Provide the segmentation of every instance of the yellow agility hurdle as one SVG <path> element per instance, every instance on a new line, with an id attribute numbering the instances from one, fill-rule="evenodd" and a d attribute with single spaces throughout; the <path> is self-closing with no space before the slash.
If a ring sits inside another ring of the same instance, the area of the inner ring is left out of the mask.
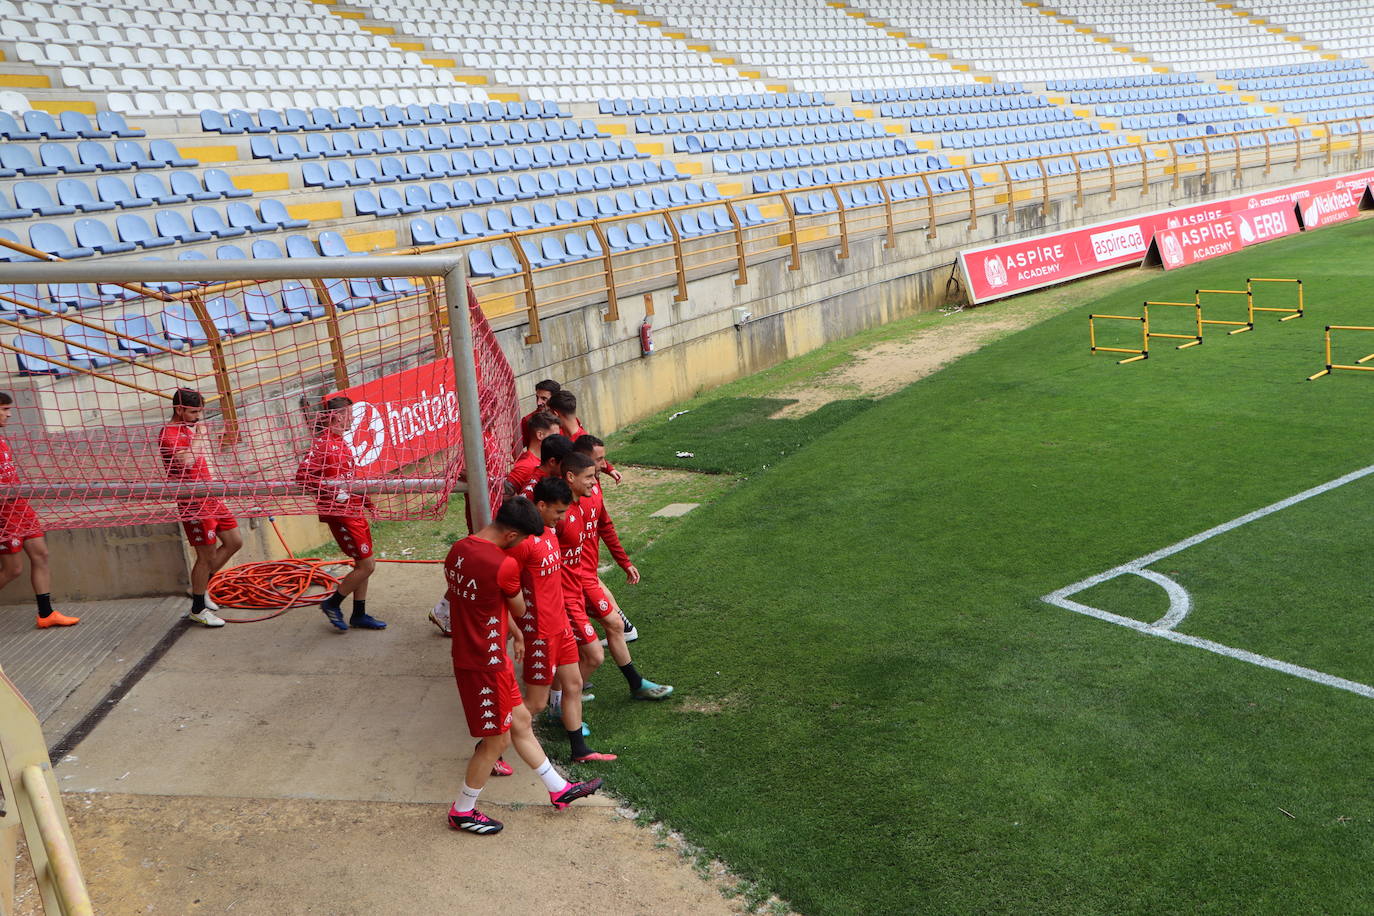
<path id="1" fill-rule="evenodd" d="M 1147 359 L 1149 354 L 1149 342 L 1150 336 L 1148 321 L 1148 314 L 1141 316 L 1126 316 L 1102 314 L 1091 314 L 1088 316 L 1090 337 L 1090 349 L 1092 353 L 1102 352 L 1136 354 L 1118 361 L 1119 365 Z M 1142 345 L 1140 349 L 1114 347 L 1104 347 L 1096 345 L 1095 326 L 1095 319 L 1117 320 L 1141 322 L 1142 328 Z"/>
<path id="2" fill-rule="evenodd" d="M 1203 322 L 1201 306 L 1196 302 L 1148 301 L 1143 302 L 1143 314 L 1146 329 L 1146 338 L 1157 338 L 1178 339 L 1188 341 L 1175 347 L 1180 350 L 1203 344 Z M 1148 330 L 1149 324 L 1148 319 L 1150 306 L 1191 308 L 1195 310 L 1195 334 L 1176 334 L 1156 332 Z"/>
<path id="3" fill-rule="evenodd" d="M 1302 279 L 1274 278 L 1247 278 L 1247 291 L 1250 297 L 1251 322 L 1253 322 L 1253 312 L 1265 312 L 1284 313 L 1286 317 L 1280 318 L 1281 323 L 1304 316 L 1304 299 Z M 1292 284 L 1296 286 L 1297 294 L 1297 303 L 1296 308 L 1264 307 L 1254 305 L 1254 287 L 1255 283 L 1276 284 Z"/>
<path id="4" fill-rule="evenodd" d="M 1201 310 L 1202 304 L 1202 298 L 1204 294 L 1217 295 L 1241 295 L 1246 297 L 1247 321 L 1236 321 L 1213 319 L 1202 319 L 1202 325 L 1232 326 L 1236 329 L 1227 332 L 1230 336 L 1253 330 L 1254 326 L 1254 319 L 1253 296 L 1247 287 L 1247 290 L 1201 289 L 1195 290 L 1195 303 Z"/>
<path id="5" fill-rule="evenodd" d="M 1364 363 L 1374 360 L 1374 353 L 1369 354 L 1357 360 L 1355 364 L 1338 364 L 1333 361 L 1332 352 L 1332 331 L 1374 331 L 1374 327 L 1364 326 L 1325 326 L 1325 348 L 1326 364 L 1324 369 L 1313 375 L 1308 377 L 1308 381 L 1317 379 L 1336 370 L 1363 371 L 1374 371 L 1374 366 L 1364 365 Z"/>

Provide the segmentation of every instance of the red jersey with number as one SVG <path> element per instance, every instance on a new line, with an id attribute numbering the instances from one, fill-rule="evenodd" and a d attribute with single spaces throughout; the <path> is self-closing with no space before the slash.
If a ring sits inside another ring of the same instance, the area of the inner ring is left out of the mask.
<path id="1" fill-rule="evenodd" d="M 583 582 L 598 583 L 599 551 L 600 543 L 603 539 L 616 562 L 623 570 L 633 564 L 618 539 L 618 534 L 605 506 L 602 488 L 594 483 L 591 493 L 580 501 L 586 508 L 584 527 L 586 531 L 580 566 Z"/>
<path id="2" fill-rule="evenodd" d="M 507 553 L 520 564 L 520 576 L 523 594 L 529 613 L 534 613 L 537 636 L 550 637 L 562 634 L 568 625 L 564 609 L 561 548 L 556 531 L 547 527 L 540 536 L 527 538 Z"/>
<path id="3" fill-rule="evenodd" d="M 505 599 L 521 593 L 520 563 L 494 543 L 472 535 L 454 543 L 443 563 L 452 634 L 452 655 L 454 667 L 469 670 L 512 670 L 510 659 L 506 652 L 509 612 Z"/>
<path id="4" fill-rule="evenodd" d="M 534 476 L 538 470 L 542 459 L 527 449 L 516 460 L 507 476 L 507 480 L 518 494 L 523 488 Z"/>
<path id="5" fill-rule="evenodd" d="M 179 452 L 192 449 L 195 437 L 196 425 L 182 422 L 173 422 L 163 427 L 159 437 L 159 452 L 169 479 L 177 481 L 207 481 L 212 479 L 206 458 L 202 455 L 194 455 L 192 464 L 186 465 L 174 460 L 174 456 Z"/>
<path id="6" fill-rule="evenodd" d="M 294 476 L 296 483 L 315 492 L 317 512 L 322 516 L 359 515 L 368 504 L 367 498 L 361 494 L 349 493 L 344 501 L 336 498 L 339 492 L 348 493 L 347 489 L 324 485 L 325 480 L 349 481 L 355 477 L 356 466 L 352 450 L 340 434 L 329 429 L 317 436 Z"/>

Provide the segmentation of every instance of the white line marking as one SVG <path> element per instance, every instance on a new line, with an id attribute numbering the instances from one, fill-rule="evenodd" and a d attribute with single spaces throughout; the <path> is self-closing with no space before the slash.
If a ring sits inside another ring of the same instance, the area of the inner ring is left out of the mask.
<path id="1" fill-rule="evenodd" d="M 1176 543 L 1043 596 L 1041 600 L 1058 607 L 1158 637 L 1374 699 L 1374 687 L 1208 640 L 1175 632 L 1172 628 L 1182 622 L 1191 610 L 1191 599 L 1186 589 L 1166 575 L 1144 567 L 1217 536 L 1374 473 L 1374 465 L 1370 465 L 1199 533 Z M 1071 600 L 1071 596 L 1125 574 L 1133 574 L 1154 582 L 1164 588 L 1170 599 L 1170 610 L 1155 623 L 1146 623 Z"/>

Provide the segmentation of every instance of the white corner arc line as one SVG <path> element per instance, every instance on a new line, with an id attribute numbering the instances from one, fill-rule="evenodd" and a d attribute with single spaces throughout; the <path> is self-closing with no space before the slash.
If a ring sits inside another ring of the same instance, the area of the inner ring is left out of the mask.
<path id="1" fill-rule="evenodd" d="M 1320 684 L 1374 699 L 1374 686 L 1365 684 L 1197 637 L 1173 631 L 1191 610 L 1191 599 L 1186 590 L 1168 576 L 1145 568 L 1155 562 L 1249 523 L 1374 473 L 1374 465 L 1370 465 L 1304 491 L 1219 525 L 1129 562 L 1064 587 L 1044 596 L 1041 600 L 1052 605 L 1144 633 L 1301 678 Z M 1160 585 L 1170 596 L 1170 610 L 1164 617 L 1151 624 L 1070 600 L 1071 596 L 1124 574 L 1134 574 Z"/>

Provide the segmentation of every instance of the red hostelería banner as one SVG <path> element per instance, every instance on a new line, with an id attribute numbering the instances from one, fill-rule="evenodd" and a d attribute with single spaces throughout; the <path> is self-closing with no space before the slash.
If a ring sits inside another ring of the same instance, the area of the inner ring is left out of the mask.
<path id="1" fill-rule="evenodd" d="M 345 437 L 353 452 L 359 473 L 365 476 L 375 476 L 393 471 L 438 451 L 455 447 L 461 440 L 460 415 L 451 358 L 445 358 L 340 391 L 353 400 L 351 426 Z"/>
<path id="2" fill-rule="evenodd" d="M 1211 257 L 1299 230 L 1298 223 L 1282 216 L 1278 204 L 1313 210 L 1311 222 L 1304 220 L 1302 228 L 1313 228 L 1355 216 L 1366 189 L 1374 185 L 1374 169 L 1282 188 L 1167 210 L 960 252 L 959 258 L 972 301 L 980 303 L 1079 278 L 1117 267 L 1142 263 L 1153 244 L 1176 249 L 1177 260 L 1167 266 L 1181 266 L 1208 249 Z M 1262 229 L 1252 221 L 1233 220 L 1233 215 L 1263 211 Z M 1178 230 L 1171 243 L 1155 235 L 1170 230 Z M 1282 219 L 1286 231 L 1273 235 L 1278 219 Z M 1254 241 L 1245 240 L 1245 224 L 1254 234 Z"/>

